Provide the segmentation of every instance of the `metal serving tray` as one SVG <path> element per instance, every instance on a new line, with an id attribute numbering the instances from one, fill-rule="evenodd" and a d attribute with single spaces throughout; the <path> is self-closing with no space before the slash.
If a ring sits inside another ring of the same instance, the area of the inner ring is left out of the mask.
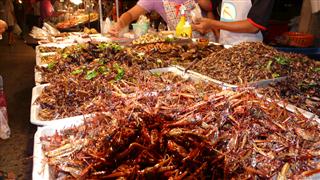
<path id="1" fill-rule="evenodd" d="M 42 84 L 44 85 L 35 86 L 32 90 L 32 95 L 30 113 L 30 122 L 33 124 L 41 126 L 45 126 L 57 124 L 57 123 L 68 124 L 80 118 L 87 117 L 91 117 L 92 115 L 93 114 L 74 116 L 75 117 L 70 117 L 58 119 L 48 120 L 41 120 L 39 117 L 39 112 L 41 108 L 40 105 L 35 104 L 35 100 L 40 96 L 43 90 L 46 86 L 49 86 L 49 84 Z"/>
<path id="2" fill-rule="evenodd" d="M 176 65 L 174 66 L 172 66 L 178 69 L 182 74 L 187 74 L 191 76 L 197 77 L 199 79 L 213 83 L 218 85 L 224 89 L 231 89 L 235 90 L 238 86 L 229 84 L 209 77 L 204 75 L 191 70 L 187 70 L 183 67 Z"/>
<path id="3" fill-rule="evenodd" d="M 184 71 L 185 71 L 191 74 L 196 74 L 194 75 L 200 76 L 213 82 L 216 83 L 220 84 L 226 88 L 232 89 L 235 90 L 239 87 L 241 87 L 241 86 L 230 84 L 212 78 L 197 72 L 190 70 L 188 70 L 186 71 L 184 67 L 179 66 L 175 66 Z M 247 85 L 248 87 L 261 88 L 268 86 L 271 83 L 284 81 L 288 78 L 286 77 L 278 77 L 280 78 L 268 79 L 257 81 L 251 82 Z"/>
<path id="4" fill-rule="evenodd" d="M 283 100 L 273 99 L 266 97 L 265 97 L 261 94 L 260 93 L 256 93 L 259 98 L 264 98 L 269 102 L 276 102 L 279 106 L 284 108 L 290 112 L 295 113 L 299 113 L 303 115 L 305 117 L 309 119 L 311 119 L 317 121 L 319 124 L 320 122 L 320 118 L 316 115 L 310 112 L 300 108 L 296 106 L 289 103 L 285 103 Z"/>

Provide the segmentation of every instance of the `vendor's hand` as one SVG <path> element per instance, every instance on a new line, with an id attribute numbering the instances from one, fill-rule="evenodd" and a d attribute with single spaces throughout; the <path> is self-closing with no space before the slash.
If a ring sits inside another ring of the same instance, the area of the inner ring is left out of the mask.
<path id="1" fill-rule="evenodd" d="M 109 34 L 113 36 L 118 37 L 121 30 L 121 28 L 119 24 L 117 23 L 109 29 L 108 34 Z"/>
<path id="2" fill-rule="evenodd" d="M 214 29 L 212 21 L 213 22 L 214 20 L 207 18 L 202 18 L 198 20 L 197 21 L 197 22 L 193 24 L 192 25 L 192 29 L 193 29 L 203 34 L 205 34 L 211 31 L 213 30 L 211 29 Z"/>
<path id="3" fill-rule="evenodd" d="M 6 28 L 7 30 L 7 25 L 5 21 L 1 20 L 0 21 L 0 36 L 4 31 L 5 33 Z"/>

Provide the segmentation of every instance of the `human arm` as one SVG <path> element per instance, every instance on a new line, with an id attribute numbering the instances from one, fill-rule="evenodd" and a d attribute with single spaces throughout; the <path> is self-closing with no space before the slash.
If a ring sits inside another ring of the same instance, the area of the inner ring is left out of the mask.
<path id="1" fill-rule="evenodd" d="M 6 28 L 7 30 L 7 25 L 5 21 L 1 20 L 0 21 L 0 36 L 4 31 L 5 33 Z"/>
<path id="2" fill-rule="evenodd" d="M 201 8 L 202 9 L 207 12 L 212 12 L 212 4 L 210 0 L 198 0 L 198 3 Z"/>
<path id="3" fill-rule="evenodd" d="M 133 21 L 139 18 L 139 16 L 145 14 L 147 11 L 145 9 L 138 5 L 135 5 L 135 6 L 123 14 L 121 16 L 116 24 L 112 27 L 111 28 L 108 33 L 114 36 L 118 36 L 118 35 L 121 30 L 122 29 L 128 25 Z"/>
<path id="4" fill-rule="evenodd" d="M 253 0 L 253 2 L 252 6 L 249 11 L 246 19 L 241 20 L 232 22 L 222 22 L 214 20 L 205 19 L 201 19 L 194 27 L 196 29 L 200 31 L 209 31 L 206 29 L 218 28 L 216 29 L 221 29 L 234 32 L 245 33 L 255 33 L 259 31 L 260 30 L 266 30 L 266 28 L 267 22 L 270 16 L 274 2 L 274 0 L 265 1 L 263 0 Z"/>
<path id="5" fill-rule="evenodd" d="M 224 22 L 211 19 L 207 18 L 202 18 L 195 24 L 193 24 L 193 29 L 194 29 L 202 33 L 207 33 L 215 29 L 220 29 L 229 31 L 233 32 L 244 33 L 255 33 L 259 31 L 259 28 L 258 28 L 250 23 L 250 22 L 246 20 L 231 22 Z"/>

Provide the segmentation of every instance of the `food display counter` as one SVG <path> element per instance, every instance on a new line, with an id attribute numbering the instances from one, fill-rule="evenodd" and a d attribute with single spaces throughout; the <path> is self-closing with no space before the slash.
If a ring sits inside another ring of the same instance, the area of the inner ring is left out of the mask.
<path id="1" fill-rule="evenodd" d="M 163 37 L 159 34 L 147 34 L 127 45 L 121 45 L 112 41 L 100 42 L 90 40 L 83 43 L 38 45 L 37 49 L 37 64 L 35 71 L 38 85 L 34 88 L 31 106 L 32 115 L 30 119 L 31 123 L 44 126 L 39 128 L 35 136 L 33 178 L 40 179 L 70 178 L 99 179 L 107 178 L 148 179 L 152 178 L 167 179 L 239 179 L 305 179 L 317 177 L 320 156 L 318 152 L 320 104 L 320 63 L 302 55 L 285 53 L 261 43 L 244 43 L 230 47 L 195 39 L 188 41 Z M 49 53 L 47 58 L 43 53 Z"/>

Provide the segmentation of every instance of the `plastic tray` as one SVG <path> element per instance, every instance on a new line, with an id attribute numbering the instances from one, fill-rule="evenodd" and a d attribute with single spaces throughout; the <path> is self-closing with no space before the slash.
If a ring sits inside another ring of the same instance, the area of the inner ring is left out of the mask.
<path id="1" fill-rule="evenodd" d="M 42 77 L 41 72 L 35 70 L 35 85 L 37 86 L 41 85 L 42 81 Z"/>
<path id="2" fill-rule="evenodd" d="M 32 179 L 35 180 L 45 180 L 54 179 L 50 173 L 50 169 L 47 163 L 46 163 L 44 154 L 42 150 L 42 145 L 40 139 L 40 137 L 53 135 L 57 132 L 55 131 L 60 131 L 66 128 L 73 127 L 71 126 L 77 125 L 81 125 L 83 122 L 84 118 L 83 117 L 75 119 L 72 121 L 70 121 L 66 124 L 57 124 L 50 126 L 42 127 L 38 127 L 38 128 L 34 136 L 34 140 L 33 161 L 33 166 Z"/>
<path id="3" fill-rule="evenodd" d="M 50 84 L 44 84 L 34 87 L 32 90 L 32 95 L 30 113 L 30 122 L 33 124 L 41 126 L 45 126 L 57 124 L 57 123 L 68 124 L 80 118 L 93 116 L 92 115 L 94 114 L 82 115 L 72 117 L 57 119 L 50 120 L 46 121 L 40 119 L 38 115 L 41 108 L 40 105 L 35 104 L 35 100 L 39 97 L 44 88 Z"/>
<path id="4" fill-rule="evenodd" d="M 269 102 L 276 102 L 279 106 L 284 108 L 289 111 L 293 113 L 300 113 L 305 117 L 309 119 L 312 119 L 318 122 L 319 124 L 320 122 L 320 118 L 316 115 L 310 112 L 295 106 L 289 103 L 285 103 L 284 101 L 280 100 L 276 100 L 269 98 L 264 98 Z M 265 97 L 261 94 L 260 93 L 256 93 L 258 97 L 262 98 Z"/>

